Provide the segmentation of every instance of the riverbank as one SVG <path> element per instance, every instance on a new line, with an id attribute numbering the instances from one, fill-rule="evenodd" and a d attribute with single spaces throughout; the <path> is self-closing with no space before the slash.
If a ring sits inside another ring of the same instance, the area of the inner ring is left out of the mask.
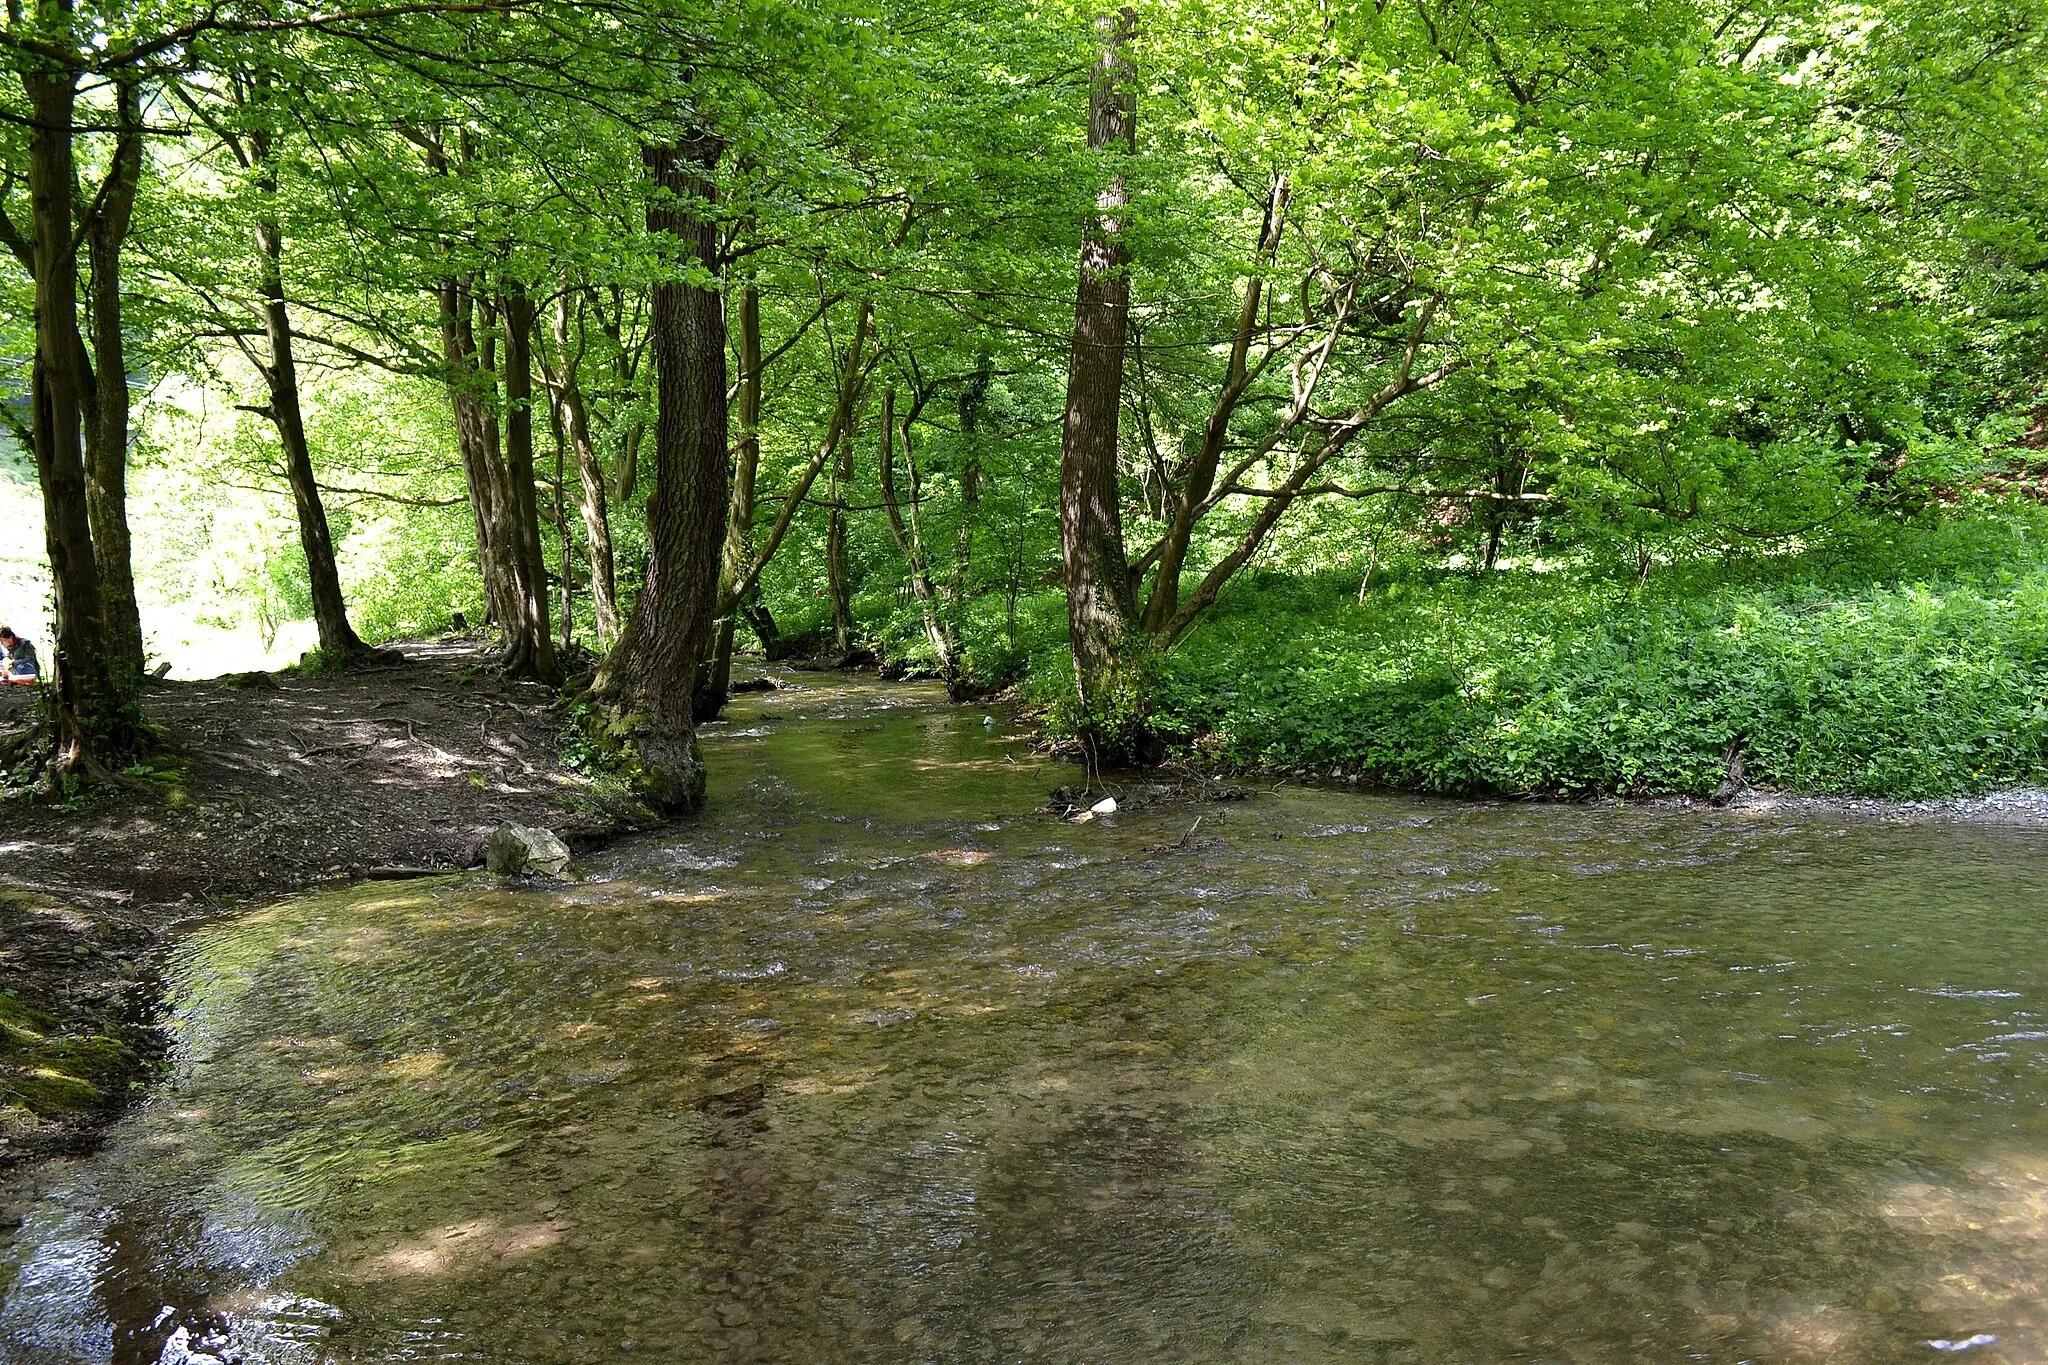
<path id="1" fill-rule="evenodd" d="M 263 674 L 151 685 L 146 712 L 168 741 L 162 757 L 127 775 L 134 788 L 85 806 L 15 798 L 0 803 L 0 850 L 7 884 L 0 898 L 0 1169 L 35 1155 L 75 1147 L 148 1073 L 155 1052 L 153 966 L 156 947 L 173 927 L 321 883 L 458 870 L 480 864 L 483 838 L 502 822 L 545 826 L 582 851 L 647 818 L 615 784 L 576 770 L 562 751 L 551 689 L 497 676 L 482 641 L 401 642 L 402 662 L 341 674 Z M 25 720 L 27 689 L 4 689 L 0 736 Z"/>

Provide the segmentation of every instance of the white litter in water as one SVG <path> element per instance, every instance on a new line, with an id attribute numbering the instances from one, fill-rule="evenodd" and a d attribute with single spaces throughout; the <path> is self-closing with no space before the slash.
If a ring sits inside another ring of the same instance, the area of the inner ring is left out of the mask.
<path id="1" fill-rule="evenodd" d="M 1107 814 L 1114 813 L 1117 809 L 1117 801 L 1112 797 L 1107 797 L 1090 808 L 1091 812 L 1095 814 Z"/>
<path id="2" fill-rule="evenodd" d="M 1937 1339 L 1930 1340 L 1925 1344 L 1938 1351 L 1953 1353 L 1966 1351 L 1978 1346 L 1993 1344 L 2000 1340 L 1996 1335 L 1985 1333 L 1978 1333 L 1964 1339 L 1957 1340 Z"/>
<path id="3" fill-rule="evenodd" d="M 984 727 L 993 727 L 995 723 L 994 717 L 985 715 L 981 722 Z"/>

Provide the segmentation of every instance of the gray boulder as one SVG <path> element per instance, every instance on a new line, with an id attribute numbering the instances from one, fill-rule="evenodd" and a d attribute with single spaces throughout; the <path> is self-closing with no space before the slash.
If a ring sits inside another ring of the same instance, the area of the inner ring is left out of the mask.
<path id="1" fill-rule="evenodd" d="M 497 827 L 487 838 L 484 849 L 486 866 L 489 871 L 501 875 L 561 878 L 571 858 L 570 851 L 558 836 L 548 829 L 508 823 Z"/>

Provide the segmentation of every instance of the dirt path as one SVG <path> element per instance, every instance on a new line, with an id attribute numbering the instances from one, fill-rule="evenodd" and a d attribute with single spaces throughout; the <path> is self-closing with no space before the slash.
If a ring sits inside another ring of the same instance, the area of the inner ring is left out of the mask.
<path id="1" fill-rule="evenodd" d="M 403 663 L 342 675 L 270 675 L 150 686 L 146 713 L 167 734 L 172 758 L 139 791 L 79 811 L 22 799 L 0 802 L 0 1168 L 29 1155 L 71 1146 L 149 1066 L 153 950 L 169 926 L 316 883 L 477 864 L 484 835 L 505 821 L 550 827 L 574 848 L 591 846 L 644 818 L 615 789 L 563 766 L 549 688 L 497 677 L 480 642 L 402 643 Z M 24 722 L 28 689 L 0 689 L 0 736 Z"/>

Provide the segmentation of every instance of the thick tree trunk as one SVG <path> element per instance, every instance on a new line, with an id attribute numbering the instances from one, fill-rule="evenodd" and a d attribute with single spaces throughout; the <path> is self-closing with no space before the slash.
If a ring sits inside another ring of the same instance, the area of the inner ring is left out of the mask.
<path id="1" fill-rule="evenodd" d="M 505 456 L 498 509 L 503 519 L 493 533 L 508 542 L 510 575 L 505 606 L 511 614 L 500 619 L 506 646 L 501 662 L 507 675 L 552 681 L 555 674 L 554 643 L 551 636 L 545 562 L 538 517 L 533 442 L 533 306 L 523 287 L 515 282 L 506 288 L 501 304 L 504 332 Z"/>
<path id="2" fill-rule="evenodd" d="M 139 741 L 139 679 L 114 666 L 106 644 L 104 605 L 91 525 L 81 423 L 91 380 L 79 329 L 77 261 L 72 208 L 76 185 L 73 143 L 77 78 L 69 71 L 42 72 L 32 69 L 21 76 L 31 111 L 28 167 L 32 217 L 35 297 L 35 355 L 31 374 L 32 434 L 45 515 L 45 536 L 56 606 L 54 647 L 49 661 L 57 703 L 50 771 L 56 778 L 113 761 L 133 750 Z M 62 30 L 70 6 L 50 3 L 43 8 Z"/>
<path id="3" fill-rule="evenodd" d="M 93 369 L 88 372 L 92 402 L 85 433 L 88 512 L 104 610 L 103 636 L 110 667 L 123 687 L 137 687 L 146 662 L 132 564 L 132 542 L 126 512 L 126 466 L 131 415 L 123 332 L 121 256 L 142 172 L 141 122 L 138 97 L 131 83 L 116 87 L 117 137 L 110 169 L 95 212 L 85 225 L 84 238 L 90 265 L 89 289 Z"/>
<path id="4" fill-rule="evenodd" d="M 728 509 L 726 334 L 722 301 L 714 289 L 672 278 L 654 285 L 651 320 L 657 402 L 653 489 L 648 502 L 649 561 L 631 623 L 599 674 L 597 692 L 615 701 L 639 758 L 649 797 L 669 811 L 692 810 L 703 802 L 704 776 L 695 741 L 694 701 L 697 677 L 718 611 L 720 556 Z M 674 236 L 682 263 L 717 270 L 717 230 L 707 209 L 715 200 L 715 171 L 722 148 L 719 139 L 702 132 L 684 143 L 643 146 L 643 159 L 657 193 L 646 210 L 649 231 Z"/>
<path id="5" fill-rule="evenodd" d="M 269 395 L 269 414 L 279 434 L 298 521 L 300 542 L 307 564 L 320 651 L 335 664 L 346 665 L 370 653 L 350 624 L 339 578 L 333 539 L 316 480 L 301 409 L 293 330 L 283 285 L 281 228 L 275 221 L 259 220 L 256 226 L 261 291 L 269 360 L 264 369 Z M 253 147 L 259 166 L 267 166 L 269 148 L 260 141 Z M 259 172 L 260 188 L 275 191 L 274 177 L 267 168 Z"/>
<path id="6" fill-rule="evenodd" d="M 607 647 L 617 638 L 621 625 L 617 596 L 615 559 L 609 520 L 608 493 L 604 471 L 592 439 L 587 409 L 577 374 L 582 348 L 570 349 L 571 291 L 563 292 L 554 320 L 558 372 L 554 384 L 562 427 L 576 460 L 580 490 L 579 510 L 584 527 L 590 571 L 592 600 L 600 646 Z"/>
<path id="7" fill-rule="evenodd" d="M 1098 197 L 1097 212 L 1085 231 L 1081 255 L 1061 463 L 1061 529 L 1070 636 L 1079 693 L 1084 709 L 1096 706 L 1115 668 L 1121 643 L 1135 615 L 1122 534 L 1118 480 L 1118 427 L 1129 302 L 1128 253 L 1120 237 L 1129 195 L 1119 172 Z M 1135 15 L 1129 8 L 1095 21 L 1102 46 L 1091 84 L 1088 138 L 1090 148 L 1115 156 L 1130 156 L 1135 150 L 1134 97 L 1126 48 L 1134 27 Z"/>

